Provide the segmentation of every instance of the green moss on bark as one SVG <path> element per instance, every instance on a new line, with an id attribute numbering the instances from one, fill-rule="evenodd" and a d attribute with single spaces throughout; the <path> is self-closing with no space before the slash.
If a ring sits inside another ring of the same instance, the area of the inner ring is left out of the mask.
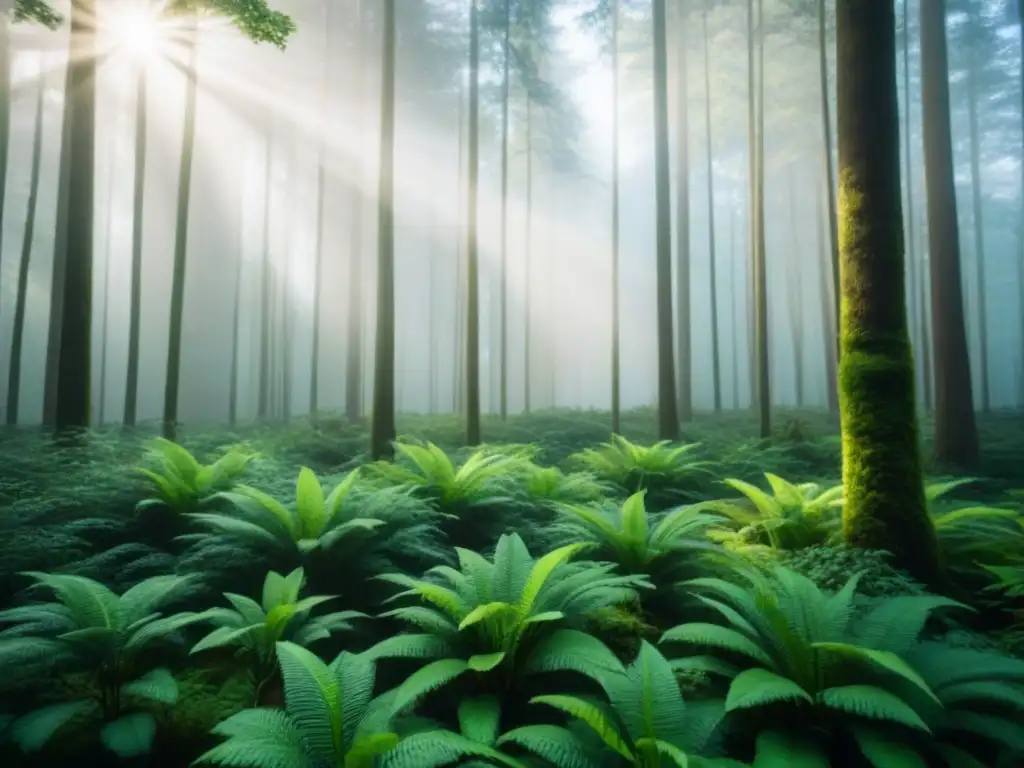
<path id="1" fill-rule="evenodd" d="M 916 417 L 913 363 L 906 319 L 897 97 L 896 93 L 894 8 L 892 0 L 843 0 L 837 4 L 837 124 L 839 159 L 839 228 L 841 301 L 839 389 L 845 495 L 843 534 L 848 543 L 858 548 L 887 550 L 894 554 L 893 565 L 931 585 L 941 580 L 940 552 L 925 500 Z"/>

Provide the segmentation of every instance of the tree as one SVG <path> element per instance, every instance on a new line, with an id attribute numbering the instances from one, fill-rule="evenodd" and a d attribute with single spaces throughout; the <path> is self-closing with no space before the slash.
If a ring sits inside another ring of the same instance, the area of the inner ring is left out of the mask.
<path id="1" fill-rule="evenodd" d="M 719 412 L 722 407 L 721 374 L 717 285 L 716 240 L 716 230 L 712 129 L 712 100 L 709 41 L 707 17 L 711 0 L 706 0 L 701 13 L 703 48 L 703 57 L 705 100 L 705 123 L 706 159 L 709 247 L 709 287 L 711 322 L 712 370 L 714 411 Z"/>
<path id="2" fill-rule="evenodd" d="M 375 460 L 390 455 L 396 434 L 395 419 L 395 377 L 394 372 L 395 338 L 394 235 L 394 154 L 395 138 L 396 0 L 383 0 L 383 35 L 381 69 L 381 108 L 378 201 L 378 235 L 377 326 L 374 365 L 373 405 L 371 423 L 371 455 Z"/>
<path id="3" fill-rule="evenodd" d="M 666 0 L 653 0 L 653 27 L 655 182 L 656 210 L 656 292 L 658 377 L 658 435 L 660 439 L 679 440 L 680 432 L 673 354 L 672 249 L 672 232 L 670 206 L 670 179 L 669 162 L 667 62 L 667 25 Z"/>
<path id="4" fill-rule="evenodd" d="M 685 0 L 678 0 L 676 7 L 676 87 L 677 91 L 676 140 L 676 284 L 677 322 L 675 344 L 675 353 L 678 419 L 685 422 L 691 421 L 693 417 L 692 378 L 692 348 L 691 327 L 692 309 L 690 268 L 691 264 L 690 191 L 688 76 Z"/>
<path id="5" fill-rule="evenodd" d="M 611 381 L 611 408 L 612 434 L 621 433 L 621 365 L 620 334 L 620 265 L 620 167 L 619 154 L 620 150 L 619 55 L 619 19 L 620 15 L 619 0 L 612 0 L 611 21 L 612 109 L 612 175 L 611 294 L 612 298 Z"/>
<path id="6" fill-rule="evenodd" d="M 976 466 L 979 458 L 979 447 L 973 408 L 972 386 L 963 305 L 957 208 L 952 149 L 945 0 L 929 0 L 920 6 L 923 130 L 931 270 L 934 379 L 935 390 L 934 439 L 935 459 L 965 469 Z"/>
<path id="7" fill-rule="evenodd" d="M 480 343 L 478 237 L 479 116 L 480 23 L 477 0 L 470 0 L 470 43 L 469 66 L 468 121 L 468 179 L 466 233 L 466 358 L 465 370 L 466 440 L 468 445 L 478 445 L 481 440 L 480 407 Z"/>
<path id="8" fill-rule="evenodd" d="M 940 569 L 937 543 L 925 502 L 914 397 L 915 383 L 906 314 L 901 198 L 894 0 L 837 0 L 837 113 L 839 174 L 841 308 L 839 380 L 840 412 L 843 435 L 844 536 L 852 546 L 892 551 L 897 565 L 925 581 L 936 582 Z"/>

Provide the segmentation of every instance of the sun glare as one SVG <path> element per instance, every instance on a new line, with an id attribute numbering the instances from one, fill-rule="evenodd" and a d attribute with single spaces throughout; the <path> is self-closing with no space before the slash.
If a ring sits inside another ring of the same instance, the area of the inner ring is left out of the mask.
<path id="1" fill-rule="evenodd" d="M 142 7 L 119 10 L 105 26 L 114 50 L 123 52 L 135 59 L 144 59 L 156 57 L 166 40 L 164 25 L 158 13 L 151 9 Z"/>

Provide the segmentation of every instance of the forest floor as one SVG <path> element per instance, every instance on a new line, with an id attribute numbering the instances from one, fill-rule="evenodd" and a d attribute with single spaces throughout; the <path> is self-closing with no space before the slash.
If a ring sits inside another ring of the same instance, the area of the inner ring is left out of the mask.
<path id="1" fill-rule="evenodd" d="M 222 569 L 179 546 L 180 516 L 148 517 L 134 511 L 155 490 L 139 468 L 146 465 L 156 428 L 142 425 L 130 432 L 116 427 L 92 432 L 82 446 L 59 446 L 37 429 L 0 431 L 0 610 L 20 602 L 26 571 L 65 572 L 91 577 L 120 593 L 141 579 L 166 572 L 211 574 L 209 589 L 257 595 L 267 563 L 283 573 L 295 565 L 264 558 L 259 574 Z M 485 452 L 522 456 L 533 468 L 558 467 L 562 472 L 526 489 L 532 505 L 544 507 L 564 490 L 565 501 L 622 503 L 632 492 L 645 487 L 652 525 L 679 504 L 731 499 L 763 512 L 755 495 L 742 489 L 743 482 L 765 489 L 766 473 L 796 484 L 814 483 L 800 491 L 814 495 L 841 482 L 841 449 L 837 419 L 819 411 L 778 409 L 773 414 L 775 434 L 758 440 L 756 415 L 750 411 L 700 415 L 682 427 L 684 442 L 699 445 L 685 455 L 629 452 L 655 443 L 655 414 L 647 408 L 624 413 L 622 434 L 629 442 L 601 455 L 600 446 L 609 442 L 608 412 L 559 410 L 484 420 Z M 285 502 L 296 499 L 296 476 L 307 467 L 329 488 L 336 479 L 368 463 L 366 426 L 323 414 L 315 424 L 300 419 L 289 425 L 255 425 L 187 432 L 179 442 L 201 462 L 212 462 L 229 450 L 252 456 L 240 481 Z M 436 464 L 432 473 L 400 456 L 404 476 L 380 472 L 377 487 L 417 484 L 451 520 L 465 511 L 450 500 L 451 493 L 484 493 L 483 505 L 494 513 L 486 527 L 469 529 L 479 521 L 445 534 L 449 543 L 489 555 L 501 533 L 519 533 L 536 558 L 560 542 L 546 536 L 546 522 L 504 491 L 460 488 L 457 470 L 474 453 L 463 446 L 461 419 L 451 415 L 405 415 L 397 423 L 402 442 L 433 443 L 452 457 L 452 476 Z M 207 732 L 221 717 L 246 705 L 252 694 L 251 682 L 241 682 L 235 665 L 217 657 L 196 665 L 168 652 L 181 687 L 177 706 L 163 717 L 157 738 L 161 756 L 145 765 L 186 765 L 211 744 Z M 955 487 L 956 508 L 979 507 L 1006 509 L 1024 486 L 1024 413 L 998 413 L 978 417 L 984 461 L 969 483 Z M 385 554 L 365 566 L 363 571 L 398 570 L 416 577 L 443 558 L 421 542 L 413 545 L 389 534 L 394 540 L 378 549 Z M 0 705 L 0 764 L 43 766 L 85 756 L 95 765 L 123 765 L 102 751 L 91 752 L 76 741 L 59 742 L 40 757 L 26 758 L 10 745 L 3 747 L 4 707 Z M 779 559 L 825 588 L 839 588 L 852 568 L 837 561 L 824 568 L 813 558 L 790 557 L 801 545 Z M 331 574 L 350 607 L 379 615 L 383 598 L 372 588 L 355 601 L 353 585 L 366 583 L 364 571 Z M 1003 615 L 1015 606 L 993 608 L 982 598 L 975 607 L 1000 619 L 971 624 L 971 631 L 1002 634 L 1017 626 Z M 931 488 L 958 477 L 928 462 L 930 424 L 924 423 L 922 444 Z M 402 628 L 384 621 L 353 642 L 364 650 Z M 904 577 L 890 570 L 871 574 L 873 589 L 885 596 Z M 731 533 L 727 546 L 740 551 L 752 542 L 748 525 Z M 654 637 L 671 626 L 650 619 L 652 609 L 645 605 L 644 620 L 657 625 L 632 632 Z M 624 630 L 605 628 L 596 634 L 615 650 Z M 3 643 L 0 633 L 0 692 L 4 691 Z M 992 644 L 1016 654 L 1016 646 L 997 638 Z M 749 761 L 749 744 L 729 753 Z M 383 676 L 399 684 L 402 675 L 389 668 Z M 10 690 L 23 692 L 37 690 L 23 681 Z M 404 568 L 395 564 L 403 547 L 408 558 Z M 596 494 L 586 490 L 591 479 L 601 483 Z M 35 702 L 60 699 L 52 691 Z M 893 590 L 921 591 L 900 584 Z M 782 494 L 772 481 L 768 493 Z M 324 583 L 313 574 L 313 588 Z"/>

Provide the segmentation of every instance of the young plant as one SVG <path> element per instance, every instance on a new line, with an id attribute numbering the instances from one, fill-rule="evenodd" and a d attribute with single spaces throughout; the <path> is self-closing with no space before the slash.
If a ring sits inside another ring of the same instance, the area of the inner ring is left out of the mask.
<path id="1" fill-rule="evenodd" d="M 678 768 L 726 768 L 743 765 L 731 760 L 698 757 L 692 753 L 705 747 L 720 717 L 715 707 L 690 711 L 683 699 L 671 665 L 654 646 L 644 640 L 636 658 L 628 667 L 602 674 L 599 678 L 610 705 L 575 696 L 547 695 L 534 697 L 531 702 L 552 707 L 576 719 L 597 737 L 602 748 L 618 758 L 613 765 L 637 768 L 658 768 L 663 765 Z M 600 755 L 593 755 L 582 765 L 596 765 L 600 759 Z M 531 736 L 531 726 L 518 730 Z M 552 762 L 561 768 L 566 763 Z"/>
<path id="2" fill-rule="evenodd" d="M 230 449 L 214 463 L 209 465 L 202 464 L 184 447 L 163 438 L 156 438 L 147 456 L 153 468 L 139 466 L 138 471 L 149 479 L 155 494 L 138 503 L 135 509 L 142 511 L 157 507 L 169 507 L 180 515 L 196 511 L 202 503 L 217 493 L 232 488 L 255 454 Z"/>
<path id="3" fill-rule="evenodd" d="M 256 682 L 256 703 L 260 703 L 262 690 L 277 672 L 276 645 L 279 641 L 286 640 L 305 647 L 334 633 L 351 629 L 350 621 L 365 615 L 355 611 L 341 611 L 310 618 L 310 611 L 317 606 L 336 598 L 328 596 L 299 597 L 305 581 L 304 572 L 300 567 L 285 576 L 273 571 L 267 574 L 263 587 L 261 604 L 243 595 L 228 593 L 223 595 L 235 609 L 216 608 L 205 611 L 208 620 L 217 626 L 191 649 L 192 654 L 211 649 L 234 647 L 249 660 Z"/>
<path id="4" fill-rule="evenodd" d="M 739 574 L 746 586 L 719 579 L 696 579 L 689 583 L 707 606 L 721 614 L 723 624 L 689 623 L 667 630 L 661 641 L 709 650 L 711 654 L 685 658 L 673 663 L 678 669 L 699 669 L 730 681 L 723 704 L 732 732 L 748 734 L 756 743 L 757 762 L 828 768 L 838 733 L 857 743 L 865 759 L 878 768 L 894 765 L 925 765 L 920 754 L 928 748 L 931 730 L 923 716 L 918 702 L 929 699 L 938 704 L 936 695 L 903 655 L 916 643 L 932 611 L 942 607 L 960 607 L 956 602 L 936 596 L 903 596 L 880 601 L 861 615 L 855 609 L 854 598 L 858 577 L 852 577 L 839 593 L 822 592 L 807 578 L 781 567 L 766 575 L 752 570 Z"/>
<path id="5" fill-rule="evenodd" d="M 600 501 L 611 490 L 592 474 L 584 472 L 565 473 L 556 467 L 544 467 L 529 462 L 523 466 L 523 488 L 529 499 L 546 504 L 583 504 Z"/>
<path id="6" fill-rule="evenodd" d="M 700 448 L 699 443 L 674 445 L 667 441 L 662 441 L 650 446 L 636 444 L 619 435 L 613 435 L 611 441 L 572 455 L 570 459 L 602 480 L 619 487 L 628 495 L 646 489 L 651 493 L 650 500 L 660 509 L 677 504 L 696 501 L 702 498 L 703 486 L 709 475 L 711 462 L 694 459 L 694 455 Z"/>
<path id="7" fill-rule="evenodd" d="M 735 527 L 731 529 L 721 529 L 712 533 L 712 538 L 722 542 L 729 548 L 742 554 L 753 555 L 769 550 L 795 550 L 831 543 L 839 533 L 841 521 L 840 508 L 843 489 L 841 485 L 826 489 L 814 483 L 794 484 L 772 473 L 764 473 L 772 489 L 770 494 L 749 483 L 736 479 L 727 479 L 723 482 L 743 494 L 745 502 L 721 501 L 715 502 L 712 508 L 729 518 Z"/>
<path id="8" fill-rule="evenodd" d="M 448 730 L 435 723 L 423 724 L 414 732 L 405 735 L 401 743 L 386 756 L 383 768 L 444 768 L 457 765 L 496 766 L 504 768 L 527 768 L 537 764 L 513 757 L 502 751 L 503 746 L 512 744 L 545 758 L 545 764 L 558 768 L 592 768 L 587 753 L 571 733 L 552 725 L 528 726 L 501 733 L 502 709 L 500 699 L 492 694 L 463 699 L 458 706 L 459 732 Z"/>
<path id="9" fill-rule="evenodd" d="M 399 635 L 380 642 L 366 652 L 372 658 L 433 659 L 398 688 L 397 699 L 399 709 L 410 705 L 422 696 L 469 672 L 494 676 L 507 681 L 543 672 L 570 671 L 592 676 L 605 667 L 618 663 L 611 651 L 597 639 L 572 627 L 595 611 L 636 599 L 636 589 L 650 586 L 642 577 L 611 575 L 612 565 L 566 562 L 586 545 L 568 545 L 535 560 L 519 537 L 513 534 L 501 536 L 492 562 L 472 551 L 458 548 L 460 569 L 441 566 L 432 570 L 449 585 L 392 574 L 378 577 L 407 588 L 392 599 L 413 597 L 428 604 L 397 608 L 382 615 L 402 619 L 420 629 L 420 633 Z"/>
<path id="10" fill-rule="evenodd" d="M 366 657 L 342 652 L 329 666 L 307 649 L 283 640 L 277 644 L 276 653 L 284 683 L 285 709 L 260 708 L 243 710 L 217 725 L 212 732 L 227 739 L 198 758 L 195 765 L 220 765 L 235 768 L 309 768 L 313 766 L 344 766 L 348 768 L 372 768 L 401 741 L 390 724 L 390 710 L 385 701 L 372 699 L 375 677 L 375 665 Z"/>
<path id="11" fill-rule="evenodd" d="M 361 584 L 371 573 L 403 567 L 402 557 L 417 562 L 432 556 L 434 563 L 441 549 L 437 543 L 436 513 L 402 489 L 390 489 L 366 494 L 355 488 L 357 473 L 350 473 L 328 493 L 312 471 L 304 467 L 299 473 L 294 501 L 288 505 L 257 489 L 244 486 L 218 496 L 233 505 L 231 511 L 195 513 L 189 516 L 201 531 L 181 537 L 191 543 L 180 568 L 204 573 L 204 580 L 242 592 L 256 592 L 268 570 L 286 572 L 301 566 L 315 590 L 333 591 L 337 584 Z M 357 608 L 352 594 L 345 595 L 351 606 Z"/>
<path id="12" fill-rule="evenodd" d="M 203 619 L 202 613 L 184 613 L 162 616 L 162 607 L 191 593 L 195 585 L 189 577 L 159 576 L 141 582 L 119 596 L 101 584 L 85 577 L 29 572 L 36 585 L 51 590 L 57 599 L 53 602 L 36 603 L 0 611 L 0 623 L 16 624 L 0 633 L 0 658 L 9 663 L 42 662 L 60 673 L 86 674 L 91 684 L 82 695 L 37 709 L 14 720 L 10 727 L 10 736 L 26 753 L 42 749 L 56 733 L 73 720 L 100 721 L 99 738 L 105 747 L 121 757 L 140 756 L 150 751 L 158 724 L 150 710 L 155 705 L 172 706 L 178 698 L 178 685 L 168 669 L 150 668 L 148 652 L 175 632 Z"/>
<path id="13" fill-rule="evenodd" d="M 646 607 L 659 615 L 674 608 L 680 602 L 673 588 L 679 581 L 696 576 L 724 554 L 720 547 L 707 541 L 707 531 L 725 520 L 696 505 L 679 507 L 664 514 L 655 523 L 645 507 L 645 490 L 632 495 L 620 505 L 610 506 L 560 504 L 557 508 L 562 521 L 555 528 L 556 539 L 567 541 L 581 541 L 588 544 L 588 554 L 596 560 L 615 563 L 620 573 L 646 576 L 654 586 L 657 592 L 642 595 Z M 660 598 L 657 606 L 650 605 L 656 596 Z"/>

